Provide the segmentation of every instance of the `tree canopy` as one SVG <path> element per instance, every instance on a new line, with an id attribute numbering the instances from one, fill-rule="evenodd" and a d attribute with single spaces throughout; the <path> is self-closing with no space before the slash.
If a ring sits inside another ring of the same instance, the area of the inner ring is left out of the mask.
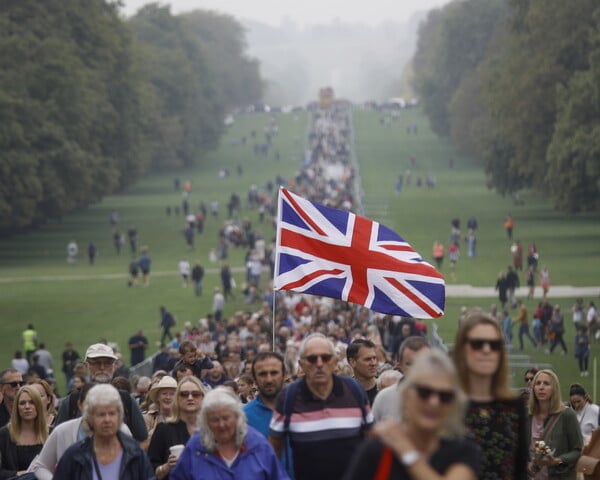
<path id="1" fill-rule="evenodd" d="M 576 0 L 566 3 L 559 0 L 467 0 L 436 11 L 421 28 L 418 51 L 414 59 L 417 87 L 421 93 L 425 111 L 438 135 L 450 135 L 459 148 L 481 159 L 488 177 L 488 185 L 503 194 L 511 194 L 525 188 L 532 188 L 549 196 L 557 209 L 570 212 L 599 209 L 599 184 L 598 89 L 597 60 L 600 48 L 598 33 L 600 6 L 593 0 Z"/>
<path id="2" fill-rule="evenodd" d="M 148 5 L 129 21 L 119 15 L 118 2 L 105 0 L 8 0 L 0 3 L 0 171 L 0 231 L 5 233 L 40 224 L 97 201 L 105 195 L 129 185 L 151 170 L 190 165 L 216 146 L 222 133 L 225 110 L 236 103 L 261 97 L 261 82 L 257 63 L 246 57 L 242 28 L 231 18 L 221 19 L 214 38 L 200 35 L 179 17 L 172 16 L 167 7 Z M 226 62 L 236 66 L 227 71 L 217 62 L 222 52 L 227 52 Z M 194 17 L 213 16 L 199 13 Z"/>

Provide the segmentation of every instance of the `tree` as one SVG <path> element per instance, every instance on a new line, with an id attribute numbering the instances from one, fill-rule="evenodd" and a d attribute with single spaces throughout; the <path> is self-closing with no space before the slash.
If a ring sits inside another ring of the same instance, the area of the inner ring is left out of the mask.
<path id="1" fill-rule="evenodd" d="M 216 86 L 215 76 L 209 69 L 197 41 L 183 28 L 181 20 L 171 15 L 169 7 L 150 4 L 142 8 L 129 22 L 135 34 L 141 58 L 140 73 L 146 84 L 142 87 L 146 119 L 143 124 L 146 153 L 150 155 L 151 168 L 158 169 L 190 165 L 205 152 L 216 147 L 223 129 L 224 102 Z"/>
<path id="2" fill-rule="evenodd" d="M 592 0 L 580 0 L 566 3 L 556 0 L 542 1 L 512 0 L 513 12 L 511 19 L 511 27 L 504 50 L 493 62 L 489 62 L 482 74 L 482 93 L 489 122 L 495 133 L 484 136 L 482 149 L 485 153 L 486 162 L 490 185 L 502 193 L 510 193 L 526 187 L 532 187 L 546 194 L 551 193 L 547 183 L 548 160 L 547 153 L 555 128 L 557 116 L 557 93 L 577 71 L 583 71 L 589 69 L 590 33 L 594 28 L 593 14 L 596 2 Z M 498 138 L 506 148 L 497 149 Z"/>
<path id="3" fill-rule="evenodd" d="M 598 29 L 591 31 L 590 69 L 583 71 L 578 71 L 570 79 L 566 86 L 559 85 L 557 95 L 557 117 L 555 127 L 548 150 L 548 169 L 545 177 L 556 208 L 571 212 L 597 210 L 600 206 L 600 34 Z M 597 8 L 594 17 L 596 22 L 600 25 L 600 8 Z"/>
<path id="4" fill-rule="evenodd" d="M 498 26 L 507 18 L 509 11 L 506 0 L 468 0 L 449 4 L 440 11 L 435 11 L 429 15 L 426 23 L 419 31 L 419 41 L 413 65 L 415 69 L 415 87 L 422 100 L 424 112 L 428 116 L 432 128 L 438 135 L 447 136 L 450 132 L 450 120 L 448 110 L 451 101 L 462 81 L 472 75 L 479 64 L 485 57 L 489 41 Z"/>
<path id="5" fill-rule="evenodd" d="M 215 75 L 216 83 L 226 104 L 227 108 L 239 107 L 257 103 L 262 99 L 263 85 L 260 75 L 258 60 L 249 58 L 246 53 L 245 29 L 231 16 L 212 11 L 196 10 L 190 13 L 180 15 L 183 26 L 198 43 L 200 47 L 208 68 Z"/>

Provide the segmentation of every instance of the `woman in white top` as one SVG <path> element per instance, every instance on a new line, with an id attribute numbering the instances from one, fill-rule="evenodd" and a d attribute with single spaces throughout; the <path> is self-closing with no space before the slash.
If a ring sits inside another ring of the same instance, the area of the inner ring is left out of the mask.
<path id="1" fill-rule="evenodd" d="M 577 419 L 580 425 L 582 434 L 585 442 L 589 441 L 593 430 L 598 427 L 598 420 L 600 408 L 598 405 L 594 404 L 582 385 L 580 384 L 572 384 L 569 391 L 570 405 L 577 415 Z"/>

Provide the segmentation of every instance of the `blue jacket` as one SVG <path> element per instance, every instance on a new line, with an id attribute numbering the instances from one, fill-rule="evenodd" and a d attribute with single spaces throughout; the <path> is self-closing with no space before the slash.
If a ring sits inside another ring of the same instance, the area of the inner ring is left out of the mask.
<path id="1" fill-rule="evenodd" d="M 248 425 L 256 429 L 268 439 L 269 433 L 269 427 L 273 413 L 273 412 L 270 408 L 266 406 L 259 395 L 254 399 L 246 404 L 243 408 L 245 414 L 246 414 Z M 286 439 L 286 444 L 282 459 L 281 459 L 283 467 L 291 479 L 294 479 L 293 458 L 291 448 L 288 437 Z"/>
<path id="2" fill-rule="evenodd" d="M 238 456 L 230 467 L 218 456 L 213 452 L 208 451 L 201 443 L 198 431 L 193 435 L 188 442 L 176 466 L 171 472 L 169 478 L 171 480 L 193 480 L 202 478 L 204 480 L 288 480 L 288 476 L 283 469 L 272 447 L 263 435 L 249 426 L 243 447 Z"/>
<path id="3" fill-rule="evenodd" d="M 77 442 L 69 447 L 64 453 L 59 462 L 55 473 L 53 477 L 54 480 L 92 480 L 93 462 L 92 458 L 93 445 L 93 441 L 92 437 L 88 437 L 83 440 Z M 148 458 L 139 445 L 137 441 L 127 435 L 118 432 L 118 436 L 123 449 L 123 455 L 120 468 L 119 480 L 156 480 L 155 474 Z"/>

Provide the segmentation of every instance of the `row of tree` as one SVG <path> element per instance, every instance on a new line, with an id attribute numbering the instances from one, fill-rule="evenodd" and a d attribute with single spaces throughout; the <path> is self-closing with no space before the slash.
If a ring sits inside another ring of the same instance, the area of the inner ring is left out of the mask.
<path id="1" fill-rule="evenodd" d="M 600 207 L 600 5 L 597 0 L 467 0 L 453 3 L 431 13 L 420 29 L 417 51 L 414 57 L 415 85 L 433 129 L 439 136 L 450 136 L 461 150 L 482 159 L 490 187 L 503 194 L 513 194 L 523 189 L 532 188 L 549 196 L 557 209 L 568 212 L 593 211 Z"/>
<path id="2" fill-rule="evenodd" d="M 59 218 L 71 211 L 97 201 L 105 195 L 128 186 L 146 172 L 189 165 L 202 160 L 203 154 L 216 146 L 222 133 L 224 114 L 230 107 L 258 102 L 263 94 L 258 62 L 247 57 L 243 28 L 231 17 L 203 11 L 173 17 L 168 8 L 153 4 L 145 7 L 129 20 L 120 16 L 118 2 L 106 0 L 8 0 L 0 3 L 0 231 L 6 233 Z"/>

